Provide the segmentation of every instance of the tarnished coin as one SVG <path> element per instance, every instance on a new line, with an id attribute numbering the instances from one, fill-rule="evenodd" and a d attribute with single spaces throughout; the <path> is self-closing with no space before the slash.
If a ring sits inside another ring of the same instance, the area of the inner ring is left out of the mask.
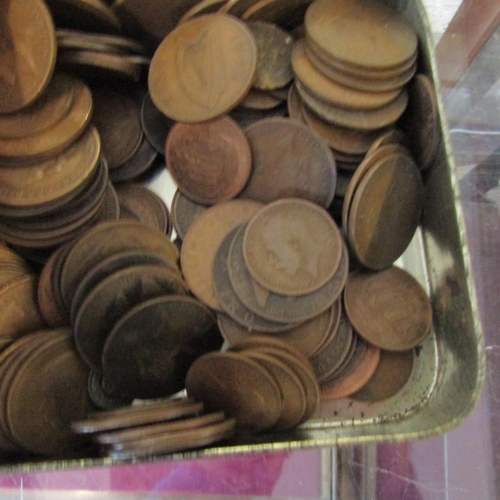
<path id="1" fill-rule="evenodd" d="M 239 353 L 220 352 L 207 354 L 195 361 L 189 370 L 186 379 L 186 387 L 188 395 L 204 403 L 205 408 L 210 411 L 222 411 L 227 415 L 235 418 L 238 427 L 249 428 L 256 432 L 261 432 L 272 428 L 277 422 L 280 416 L 282 406 L 280 389 L 272 374 L 258 363 Z"/>
<path id="2" fill-rule="evenodd" d="M 342 254 L 343 243 L 341 235 L 336 225 L 327 212 L 309 201 L 294 198 L 279 200 L 261 209 L 250 221 L 245 232 L 243 244 L 244 259 L 248 269 L 253 278 L 266 289 L 282 295 L 293 296 L 310 293 L 319 289 L 331 279 L 338 269 Z"/>
<path id="3" fill-rule="evenodd" d="M 158 154 L 155 148 L 152 146 L 147 137 L 143 137 L 141 143 L 136 151 L 131 158 L 118 167 L 109 172 L 110 177 L 113 182 L 117 183 L 135 180 L 151 168 L 157 158 Z"/>
<path id="4" fill-rule="evenodd" d="M 408 139 L 404 132 L 397 128 L 393 128 L 388 131 L 382 134 L 373 142 L 368 151 L 367 154 L 368 155 L 372 153 L 380 147 L 388 145 L 400 145 L 408 148 Z"/>
<path id="5" fill-rule="evenodd" d="M 172 200 L 171 209 L 171 214 L 174 228 L 179 238 L 183 240 L 189 228 L 194 220 L 209 207 L 196 203 L 192 201 L 184 195 L 177 189 Z"/>
<path id="6" fill-rule="evenodd" d="M 270 23 L 258 22 L 252 22 L 247 24 L 255 37 L 258 51 L 257 68 L 257 72 L 252 85 L 256 88 L 264 90 L 269 89 L 276 89 L 285 86 L 292 81 L 293 75 L 291 64 L 291 54 L 293 46 L 293 38 L 286 32 L 277 26 Z"/>
<path id="7" fill-rule="evenodd" d="M 193 294 L 204 303 L 213 309 L 220 310 L 221 306 L 214 293 L 212 275 L 216 253 L 221 243 L 230 231 L 241 224 L 250 220 L 262 206 L 262 204 L 251 200 L 232 200 L 227 202 L 212 206 L 197 217 L 189 229 L 184 239 L 181 251 L 181 267 L 186 281 Z"/>
<path id="8" fill-rule="evenodd" d="M 346 312 L 353 326 L 359 334 L 369 342 L 383 349 L 394 351 L 403 351 L 408 350 L 418 345 L 426 338 L 430 331 L 432 323 L 432 309 L 430 301 L 424 289 L 408 272 L 393 266 L 383 271 L 375 272 L 359 272 L 351 273 L 346 284 L 344 297 Z"/>
<path id="9" fill-rule="evenodd" d="M 236 122 L 227 116 L 223 116 L 213 120 L 194 124 L 177 123 L 170 131 L 166 145 L 166 161 L 170 172 L 177 184 L 179 190 L 192 200 L 198 203 L 208 205 L 228 200 L 234 197 L 242 190 L 248 179 L 251 169 L 251 155 L 249 143 L 243 131 Z"/>
<path id="10" fill-rule="evenodd" d="M 225 4 L 226 0 L 201 0 L 188 10 L 180 19 L 178 24 L 181 24 L 191 19 L 200 15 L 207 14 L 216 13 L 223 4 Z"/>
<path id="11" fill-rule="evenodd" d="M 101 375 L 96 370 L 91 370 L 88 379 L 88 383 L 87 385 L 89 397 L 93 404 L 98 408 L 104 410 L 108 410 L 130 405 L 133 401 L 129 399 L 123 399 L 117 398 L 107 395 L 103 389 L 101 381 Z"/>
<path id="12" fill-rule="evenodd" d="M 219 13 L 224 14 L 230 14 L 236 17 L 241 17 L 245 11 L 257 2 L 259 0 L 228 0 L 224 6 L 219 9 Z"/>
<path id="13" fill-rule="evenodd" d="M 177 392 L 185 387 L 185 377 L 192 363 L 206 352 L 220 349 L 222 341 L 216 325 L 215 318 L 210 310 L 191 297 L 179 296 L 164 296 L 144 302 L 130 310 L 122 319 L 117 322 L 106 340 L 102 356 L 103 376 L 112 385 L 114 393 L 127 397 L 146 399 L 168 396 Z"/>
<path id="14" fill-rule="evenodd" d="M 296 89 L 295 84 L 292 84 L 289 90 L 287 102 L 287 108 L 289 116 L 291 119 L 305 125 L 305 120 L 302 114 L 303 105 L 300 97 Z"/>
<path id="15" fill-rule="evenodd" d="M 259 90 L 254 88 L 251 88 L 239 105 L 242 109 L 243 108 L 258 110 L 269 110 L 279 106 L 283 104 L 283 100 L 274 96 L 268 92 Z"/>
<path id="16" fill-rule="evenodd" d="M 140 110 L 133 99 L 122 93 L 105 87 L 92 90 L 92 95 L 94 103 L 94 109 L 92 117 L 92 122 L 98 130 L 101 139 L 102 151 L 110 169 L 114 169 L 129 160 L 138 149 L 143 136 L 140 117 Z"/>
<path id="17" fill-rule="evenodd" d="M 379 362 L 375 372 L 366 384 L 361 389 L 351 396 L 354 399 L 367 402 L 381 401 L 390 398 L 399 392 L 407 383 L 411 375 L 413 367 L 413 351 L 392 352 L 381 350 Z"/>
<path id="18" fill-rule="evenodd" d="M 29 105 L 38 98 L 49 82 L 53 72 L 56 55 L 56 40 L 53 22 L 49 11 L 42 0 L 30 0 L 21 2 L 3 2 L 0 8 L 0 26 L 3 40 L 2 47 L 2 77 L 0 81 L 0 114 L 15 112 Z"/>
<path id="19" fill-rule="evenodd" d="M 56 35 L 59 43 L 62 41 L 69 41 L 76 40 L 84 42 L 90 42 L 107 46 L 107 47 L 115 49 L 121 52 L 141 54 L 145 53 L 146 48 L 133 39 L 115 35 L 110 35 L 99 33 L 90 33 L 86 31 L 62 29 L 56 29 Z"/>
<path id="20" fill-rule="evenodd" d="M 292 29 L 302 24 L 305 13 L 312 0 L 258 0 L 242 14 L 241 19 L 248 21 L 265 21 L 271 23 L 275 23 L 287 29 Z"/>
<path id="21" fill-rule="evenodd" d="M 142 127 L 147 138 L 151 144 L 160 154 L 165 155 L 165 146 L 168 133 L 174 124 L 175 122 L 170 119 L 157 109 L 153 102 L 149 93 L 148 92 L 143 101 L 141 112 L 141 121 Z"/>
<path id="22" fill-rule="evenodd" d="M 248 28 L 241 22 L 233 17 L 215 14 L 197 17 L 181 25 L 165 38 L 155 53 L 150 66 L 148 84 L 151 97 L 157 108 L 172 119 L 185 122 L 194 122 L 208 120 L 226 112 L 237 104 L 244 96 L 252 84 L 256 69 L 257 59 L 257 49 L 254 37 Z M 175 68 L 175 72 L 168 69 Z"/>
<path id="23" fill-rule="evenodd" d="M 307 199 L 327 208 L 331 203 L 335 192 L 336 176 L 335 164 L 331 151 L 317 136 L 306 127 L 290 119 L 278 118 L 271 118 L 254 123 L 245 130 L 250 144 L 252 156 L 252 172 L 247 184 L 238 197 L 252 199 L 264 202 L 270 202 L 278 199 L 294 197 Z"/>
<path id="24" fill-rule="evenodd" d="M 287 108 L 283 103 L 282 105 L 269 109 L 264 110 L 244 108 L 243 106 L 239 106 L 231 111 L 228 115 L 244 129 L 257 122 L 264 119 L 276 117 L 285 117 L 287 114 Z"/>

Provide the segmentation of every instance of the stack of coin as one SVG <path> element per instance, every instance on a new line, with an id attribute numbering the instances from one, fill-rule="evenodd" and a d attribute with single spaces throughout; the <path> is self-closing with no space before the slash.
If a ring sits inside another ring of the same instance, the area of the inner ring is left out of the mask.
<path id="1" fill-rule="evenodd" d="M 201 357 L 191 366 L 186 379 L 187 394 L 203 402 L 208 411 L 222 411 L 227 415 L 234 418 L 238 427 L 250 429 L 254 432 L 290 429 L 309 419 L 319 404 L 319 388 L 312 367 L 306 357 L 287 344 L 275 339 L 256 336 L 249 340 L 238 344 L 228 352 L 210 353 Z"/>
<path id="2" fill-rule="evenodd" d="M 74 349 L 69 329 L 38 331 L 24 337 L 7 348 L 0 356 L 0 390 L 3 410 L 0 417 L 0 449 L 8 452 L 31 453 L 53 456 L 60 456 L 80 448 L 88 441 L 72 434 L 70 422 L 85 418 L 92 406 L 87 394 L 87 384 L 88 370 L 79 357 Z"/>
<path id="3" fill-rule="evenodd" d="M 91 434 L 96 442 L 100 444 L 103 453 L 117 460 L 128 459 L 135 457 L 169 453 L 201 447 L 230 438 L 234 433 L 235 423 L 234 419 L 226 419 L 222 412 L 203 414 L 203 404 L 187 398 L 175 398 L 167 401 L 150 402 L 106 412 L 90 414 L 86 420 L 73 422 L 72 427 L 75 432 L 81 434 Z"/>

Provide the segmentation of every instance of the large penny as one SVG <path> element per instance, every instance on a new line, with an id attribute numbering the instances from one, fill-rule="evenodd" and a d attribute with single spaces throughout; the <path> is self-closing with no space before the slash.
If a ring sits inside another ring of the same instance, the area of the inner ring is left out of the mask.
<path id="1" fill-rule="evenodd" d="M 216 119 L 196 124 L 177 123 L 169 133 L 166 145 L 166 161 L 170 172 L 177 184 L 180 191 L 196 203 L 209 205 L 228 200 L 234 197 L 242 190 L 248 179 L 251 169 L 251 155 L 249 143 L 243 131 L 236 122 L 227 116 L 223 116 Z"/>
<path id="2" fill-rule="evenodd" d="M 247 427 L 257 432 L 267 430 L 273 427 L 279 419 L 281 412 L 281 396 L 279 388 L 272 374 L 258 363 L 239 353 L 210 353 L 198 359 L 191 367 L 186 378 L 186 387 L 188 394 L 197 400 L 202 401 L 208 411 L 223 411 L 227 415 L 235 418 L 239 427 Z"/>
<path id="3" fill-rule="evenodd" d="M 26 1 L 3 2 L 0 6 L 0 30 L 2 34 L 0 93 L 0 113 L 11 113 L 19 110 L 31 104 L 43 91 L 49 82 L 54 68 L 56 52 L 56 37 L 51 16 L 43 0 L 28 0 Z"/>
<path id="4" fill-rule="evenodd" d="M 181 191 L 177 190 L 174 195 L 171 206 L 171 212 L 173 225 L 178 237 L 183 240 L 189 228 L 198 215 L 199 215 L 207 209 L 207 206 L 198 204 L 192 201 L 181 193 Z"/>
<path id="5" fill-rule="evenodd" d="M 229 16 L 213 14 L 193 19 L 181 25 L 165 38 L 155 53 L 150 66 L 148 81 L 151 97 L 157 108 L 170 117 L 178 121 L 191 122 L 203 121 L 219 116 L 234 107 L 244 96 L 252 84 L 256 69 L 257 59 L 257 49 L 254 37 L 248 28 L 240 21 Z"/>
<path id="6" fill-rule="evenodd" d="M 409 155 L 397 154 L 388 157 L 372 167 L 363 177 L 354 195 L 348 214 L 348 238 L 350 246 L 356 257 L 362 264 L 371 269 L 383 269 L 393 264 L 403 253 L 411 241 L 419 223 L 422 207 L 424 190 L 419 170 Z"/>
<path id="7" fill-rule="evenodd" d="M 331 152 L 319 137 L 304 126 L 292 120 L 283 118 L 269 118 L 255 123 L 245 130 L 250 144 L 252 155 L 252 173 L 247 184 L 239 196 L 268 203 L 277 199 L 294 197 L 307 199 L 327 208 L 331 203 L 335 192 L 336 176 L 335 163 Z"/>
<path id="8" fill-rule="evenodd" d="M 350 275 L 346 285 L 344 297 L 346 311 L 351 322 L 358 333 L 369 342 L 383 349 L 394 351 L 403 351 L 408 350 L 420 344 L 430 332 L 432 321 L 432 309 L 430 301 L 424 289 L 408 272 L 396 267 L 391 267 L 383 271 L 375 272 L 355 272 Z"/>
<path id="9" fill-rule="evenodd" d="M 412 57 L 417 48 L 417 37 L 412 27 L 399 12 L 379 2 L 355 0 L 316 0 L 307 11 L 305 18 L 305 25 L 307 33 L 319 46 L 330 54 L 336 59 L 351 65 L 379 69 L 385 69 L 400 65 Z"/>
<path id="10" fill-rule="evenodd" d="M 258 212 L 249 223 L 244 235 L 243 248 L 245 262 L 252 277 L 266 289 L 282 295 L 293 296 L 310 293 L 319 289 L 333 277 L 339 267 L 343 245 L 341 234 L 335 223 L 326 211 L 309 201 L 297 199 L 278 200 L 268 205 Z"/>
<path id="11" fill-rule="evenodd" d="M 166 296 L 147 301 L 132 309 L 116 324 L 107 339 L 104 347 L 102 360 L 104 380 L 108 380 L 118 395 L 147 399 L 167 396 L 177 392 L 185 387 L 185 378 L 189 368 L 196 359 L 206 352 L 219 349 L 222 342 L 216 326 L 215 318 L 210 310 L 194 299 L 182 296 Z"/>
<path id="12" fill-rule="evenodd" d="M 216 254 L 221 243 L 230 231 L 241 224 L 247 222 L 253 217 L 262 206 L 262 204 L 251 200 L 233 200 L 228 202 L 215 205 L 199 215 L 191 225 L 184 239 L 181 251 L 181 267 L 186 281 L 193 294 L 204 303 L 213 309 L 220 310 L 221 306 L 214 293 L 213 287 L 212 274 Z"/>

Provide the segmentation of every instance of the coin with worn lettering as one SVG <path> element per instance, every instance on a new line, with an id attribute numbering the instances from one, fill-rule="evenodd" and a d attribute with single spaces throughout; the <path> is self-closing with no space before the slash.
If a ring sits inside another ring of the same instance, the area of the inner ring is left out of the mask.
<path id="1" fill-rule="evenodd" d="M 209 205 L 228 200 L 234 197 L 242 190 L 248 179 L 251 169 L 251 155 L 249 143 L 243 131 L 236 122 L 227 116 L 223 116 L 212 120 L 193 124 L 178 123 L 170 130 L 166 145 L 166 160 L 170 173 L 178 185 L 178 189 L 189 198 L 197 203 Z"/>
<path id="2" fill-rule="evenodd" d="M 327 208 L 331 203 L 335 192 L 336 176 L 335 163 L 331 152 L 319 137 L 303 125 L 286 118 L 269 118 L 255 123 L 247 128 L 245 132 L 249 141 L 252 155 L 252 172 L 247 184 L 238 197 L 252 199 L 268 203 L 277 199 L 294 197 L 307 199 Z"/>
<path id="3" fill-rule="evenodd" d="M 141 110 L 141 121 L 142 127 L 147 138 L 151 144 L 160 154 L 165 155 L 165 146 L 168 133 L 174 124 L 175 122 L 166 116 L 159 110 L 158 110 L 153 102 L 149 93 L 144 98 Z"/>
<path id="4" fill-rule="evenodd" d="M 115 324 L 105 343 L 102 356 L 103 378 L 113 385 L 113 393 L 129 397 L 148 399 L 168 396 L 177 392 L 185 387 L 186 374 L 195 360 L 207 352 L 220 349 L 222 342 L 214 316 L 210 310 L 192 297 L 171 295 L 149 300 L 133 308 Z"/>
<path id="5" fill-rule="evenodd" d="M 356 331 L 369 342 L 383 349 L 394 351 L 403 351 L 408 350 L 420 344 L 430 332 L 432 321 L 432 309 L 430 301 L 424 289 L 408 272 L 394 266 L 380 272 L 355 272 L 350 275 L 345 288 L 344 301 L 347 314 Z"/>
<path id="6" fill-rule="evenodd" d="M 2 75 L 0 82 L 0 114 L 18 111 L 32 103 L 38 98 L 50 81 L 54 67 L 56 55 L 56 39 L 53 21 L 44 1 L 37 0 L 28 1 L 3 3 L 0 9 L 0 14 L 2 37 L 2 57 L 1 61 Z"/>
<path id="7" fill-rule="evenodd" d="M 177 189 L 172 200 L 171 209 L 172 220 L 174 228 L 179 238 L 183 240 L 192 222 L 203 212 L 209 207 L 193 202 L 180 191 Z"/>
<path id="8" fill-rule="evenodd" d="M 198 122 L 217 117 L 234 107 L 244 96 L 253 82 L 257 63 L 257 50 L 255 39 L 249 29 L 240 21 L 232 17 L 218 14 L 210 14 L 193 19 L 181 25 L 168 35 L 158 48 L 151 62 L 148 80 L 149 91 L 156 107 L 169 117 L 175 120 L 185 122 Z"/>

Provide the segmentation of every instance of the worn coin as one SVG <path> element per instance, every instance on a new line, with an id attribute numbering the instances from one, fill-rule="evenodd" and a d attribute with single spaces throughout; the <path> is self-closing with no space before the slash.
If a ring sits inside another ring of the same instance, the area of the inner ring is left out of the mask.
<path id="1" fill-rule="evenodd" d="M 205 14 L 209 14 L 218 12 L 219 8 L 224 4 L 225 4 L 226 0 L 201 0 L 192 7 L 186 12 L 183 15 L 177 24 L 181 24 L 197 16 Z"/>
<path id="2" fill-rule="evenodd" d="M 292 29 L 303 23 L 304 15 L 312 0 L 258 0 L 242 14 L 241 18 L 246 21 L 265 21 L 271 23 L 275 23 L 287 29 Z"/>
<path id="3" fill-rule="evenodd" d="M 141 54 L 145 53 L 145 48 L 141 44 L 134 40 L 123 36 L 91 33 L 85 31 L 62 29 L 56 29 L 57 42 L 74 40 L 97 43 L 117 50 L 121 52 L 130 53 Z"/>
<path id="4" fill-rule="evenodd" d="M 192 223 L 197 217 L 199 215 L 207 209 L 207 206 L 196 203 L 192 201 L 178 190 L 177 189 L 172 200 L 171 209 L 171 214 L 174 228 L 178 237 L 182 240 L 184 239 L 187 232 Z"/>
<path id="5" fill-rule="evenodd" d="M 109 396 L 104 390 L 102 386 L 101 376 L 99 372 L 91 369 L 88 379 L 87 387 L 90 400 L 98 409 L 108 410 L 130 405 L 133 401 L 130 399 L 122 399 Z"/>
<path id="6" fill-rule="evenodd" d="M 283 104 L 283 100 L 274 96 L 268 92 L 259 90 L 254 88 L 251 88 L 239 105 L 242 108 L 252 109 L 259 110 L 269 110 L 282 105 Z"/>
<path id="7" fill-rule="evenodd" d="M 165 146 L 168 133 L 174 124 L 174 121 L 170 119 L 157 109 L 153 102 L 149 93 L 148 92 L 143 101 L 141 112 L 141 119 L 142 127 L 147 138 L 151 144 L 160 154 L 165 155 Z"/>

